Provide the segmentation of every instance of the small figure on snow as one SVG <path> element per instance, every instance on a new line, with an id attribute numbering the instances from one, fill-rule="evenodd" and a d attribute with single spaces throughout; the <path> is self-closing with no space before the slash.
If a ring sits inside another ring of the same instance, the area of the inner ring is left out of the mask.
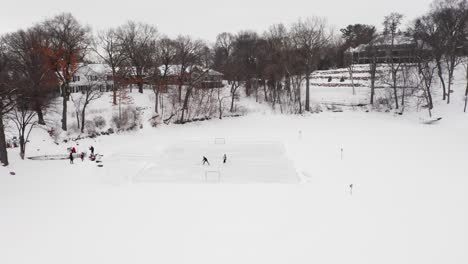
<path id="1" fill-rule="evenodd" d="M 349 185 L 350 189 L 350 195 L 352 195 L 353 188 L 353 184 L 351 184 Z"/>
<path id="2" fill-rule="evenodd" d="M 74 153 L 76 153 L 76 148 L 74 147 L 73 146 L 71 152 Z"/>
<path id="3" fill-rule="evenodd" d="M 81 152 L 80 157 L 83 163 L 84 160 L 85 154 L 84 152 L 83 152 Z"/>
<path id="4" fill-rule="evenodd" d="M 91 155 L 94 155 L 94 147 L 92 146 L 88 149 L 91 151 Z"/>
<path id="5" fill-rule="evenodd" d="M 204 155 L 203 157 L 203 161 L 202 159 L 203 163 L 202 165 L 205 165 L 206 162 L 209 166 L 210 164 L 208 160 Z"/>
<path id="6" fill-rule="evenodd" d="M 223 163 L 225 164 L 227 161 L 227 156 L 225 153 L 223 156 Z"/>
<path id="7" fill-rule="evenodd" d="M 70 164 L 74 164 L 73 161 L 74 159 L 73 152 L 70 152 L 69 159 L 70 160 Z"/>

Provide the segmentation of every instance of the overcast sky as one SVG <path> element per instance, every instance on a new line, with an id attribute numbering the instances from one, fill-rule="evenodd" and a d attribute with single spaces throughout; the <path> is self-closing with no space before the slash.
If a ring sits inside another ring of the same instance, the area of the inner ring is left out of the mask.
<path id="1" fill-rule="evenodd" d="M 295 21 L 299 18 L 314 15 L 327 17 L 329 23 L 338 29 L 350 24 L 359 23 L 372 24 L 380 27 L 383 18 L 386 14 L 396 11 L 404 14 L 407 22 L 427 11 L 432 0 L 297 0 L 197 0 L 193 1 L 177 0 L 83 0 L 76 1 L 57 0 L 0 0 L 0 34 L 29 26 L 34 23 L 62 12 L 71 12 L 83 23 L 91 26 L 95 30 L 119 25 L 128 20 L 135 20 L 156 25 L 161 32 L 173 37 L 179 34 L 188 34 L 192 36 L 213 42 L 217 34 L 225 31 L 234 33 L 246 29 L 262 32 L 271 24 L 281 22 L 288 24 Z"/>

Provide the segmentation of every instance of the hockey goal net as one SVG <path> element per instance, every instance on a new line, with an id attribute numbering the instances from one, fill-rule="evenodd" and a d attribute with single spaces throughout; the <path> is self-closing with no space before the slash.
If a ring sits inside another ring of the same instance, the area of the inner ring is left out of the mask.
<path id="1" fill-rule="evenodd" d="M 205 171 L 205 182 L 220 182 L 221 180 L 221 175 L 220 171 L 216 170 L 212 170 L 208 171 Z"/>

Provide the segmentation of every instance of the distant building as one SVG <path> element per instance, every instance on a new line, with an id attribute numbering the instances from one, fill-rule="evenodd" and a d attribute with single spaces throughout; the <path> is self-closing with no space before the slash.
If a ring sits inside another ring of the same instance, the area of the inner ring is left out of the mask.
<path id="1" fill-rule="evenodd" d="M 73 76 L 70 85 L 70 93 L 80 92 L 88 88 L 98 89 L 103 92 L 112 90 L 113 86 L 112 72 L 109 66 L 105 64 L 88 64 L 80 66 L 80 67 Z"/>
<path id="2" fill-rule="evenodd" d="M 168 85 L 187 85 L 190 83 L 195 86 L 195 88 L 207 89 L 214 88 L 223 88 L 223 74 L 214 70 L 200 66 L 195 66 L 189 67 L 185 69 L 185 73 L 181 74 L 181 65 L 168 65 L 167 70 L 165 66 L 160 66 L 159 71 L 161 76 L 166 74 Z"/>
<path id="3" fill-rule="evenodd" d="M 377 37 L 368 44 L 363 44 L 355 48 L 350 48 L 344 53 L 348 57 L 352 56 L 352 62 L 355 64 L 369 64 L 375 59 L 377 63 L 390 63 L 392 60 L 396 63 L 412 63 L 417 61 L 415 50 L 422 44 L 416 41 L 415 41 L 413 37 L 402 34 L 397 34 L 394 39 L 392 48 L 392 40 L 390 35 L 381 35 Z M 423 47 L 423 50 L 430 51 L 430 47 Z"/>

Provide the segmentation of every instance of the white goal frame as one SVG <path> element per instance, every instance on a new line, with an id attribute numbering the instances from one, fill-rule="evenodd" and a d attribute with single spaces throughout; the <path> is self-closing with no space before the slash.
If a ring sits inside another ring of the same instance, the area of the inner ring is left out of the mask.
<path id="1" fill-rule="evenodd" d="M 205 179 L 204 177 L 205 182 L 220 182 L 221 180 L 221 172 L 218 170 L 207 170 L 209 171 L 205 171 Z"/>
<path id="2" fill-rule="evenodd" d="M 214 140 L 214 144 L 219 145 L 221 145 L 226 144 L 226 139 L 224 138 L 215 138 Z"/>

